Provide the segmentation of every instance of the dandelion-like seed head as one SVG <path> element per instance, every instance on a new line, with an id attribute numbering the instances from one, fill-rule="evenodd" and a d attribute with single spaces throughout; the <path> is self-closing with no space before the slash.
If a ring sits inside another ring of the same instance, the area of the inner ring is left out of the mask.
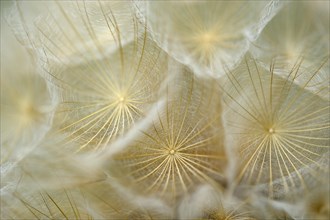
<path id="1" fill-rule="evenodd" d="M 215 84 L 211 85 L 195 82 L 193 77 L 190 72 L 184 72 L 175 80 L 179 81 L 179 93 L 172 97 L 172 93 L 167 94 L 167 103 L 165 109 L 160 110 L 148 129 L 142 130 L 139 138 L 127 147 L 127 150 L 115 156 L 116 164 L 112 166 L 126 167 L 127 177 L 118 176 L 119 181 L 124 180 L 124 182 L 133 182 L 132 188 L 143 194 L 161 195 L 166 201 L 171 203 L 175 202 L 176 198 L 189 191 L 193 187 L 199 183 L 204 182 L 213 182 L 212 177 L 221 179 L 223 176 L 222 172 L 224 168 L 222 164 L 226 159 L 222 146 L 221 126 L 215 128 L 214 126 L 220 121 L 219 115 L 221 111 L 218 100 L 213 96 L 216 90 Z M 210 116 L 204 114 L 203 109 L 211 108 L 214 115 Z M 207 101 L 200 98 L 206 96 L 210 97 Z M 125 180 L 129 175 L 130 181 Z"/>
<path id="2" fill-rule="evenodd" d="M 319 63 L 324 57 L 329 56 L 329 34 L 323 31 L 329 27 L 329 19 L 323 19 L 321 14 L 317 14 L 315 10 L 310 7 L 309 3 L 305 2 L 290 2 L 270 21 L 254 44 L 257 47 L 252 47 L 251 51 L 256 58 L 264 63 L 267 69 L 275 59 L 277 64 L 275 67 L 274 72 L 285 77 L 287 76 L 289 71 L 296 65 L 299 58 L 303 58 L 303 62 L 300 64 L 300 68 L 308 71 L 312 65 L 319 65 Z M 318 75 L 324 79 L 320 79 L 314 78 L 315 84 L 319 84 L 320 87 L 329 84 L 329 79 L 328 74 L 321 74 Z M 303 85 L 298 76 L 295 82 Z M 301 22 L 302 18 L 307 20 L 305 22 Z"/>
<path id="3" fill-rule="evenodd" d="M 291 70 L 291 75 L 286 80 L 274 74 L 272 67 L 270 71 L 264 69 L 253 59 L 246 59 L 236 71 L 228 73 L 227 84 L 224 88 L 225 98 L 228 108 L 223 119 L 228 127 L 227 134 L 233 138 L 229 146 L 236 146 L 227 150 L 231 151 L 236 150 L 238 174 L 235 179 L 244 185 L 260 186 L 271 197 L 281 196 L 284 192 L 288 192 L 292 189 L 306 189 L 311 188 L 309 178 L 313 178 L 317 182 L 323 183 L 325 181 L 319 173 L 319 169 L 325 172 L 325 168 L 319 160 L 329 151 L 329 105 L 322 98 L 317 95 L 317 91 L 313 93 L 305 89 L 312 80 L 312 77 L 318 76 L 320 67 L 309 71 L 315 71 L 310 79 L 305 82 L 304 87 L 295 84 L 295 76 L 301 74 L 299 67 Z"/>
<path id="4" fill-rule="evenodd" d="M 153 31 L 155 32 L 155 37 L 163 49 L 193 69 L 195 73 L 201 76 L 209 75 L 218 76 L 224 75 L 224 67 L 233 67 L 239 60 L 246 51 L 248 39 L 246 35 L 254 24 L 259 22 L 262 16 L 265 20 L 271 13 L 267 12 L 267 16 L 263 16 L 263 9 L 269 3 L 266 1 L 252 4 L 248 2 L 207 1 L 185 2 L 168 2 L 155 1 L 146 3 L 136 3 L 143 9 L 140 11 L 146 11 L 146 18 Z M 163 36 L 164 32 L 169 34 Z"/>
<path id="5" fill-rule="evenodd" d="M 118 5 L 123 6 L 118 2 L 86 2 L 69 5 L 73 8 L 74 14 L 66 13 L 64 7 L 66 3 L 56 2 L 58 13 L 64 17 L 52 16 L 38 23 L 42 38 L 46 60 L 46 77 L 51 79 L 51 83 L 56 85 L 62 98 L 61 102 L 56 115 L 58 131 L 67 135 L 67 141 L 79 143 L 80 147 L 76 151 L 87 150 L 96 150 L 104 147 L 133 127 L 136 122 L 142 118 L 159 96 L 158 90 L 166 77 L 166 55 L 150 38 L 146 28 L 146 24 L 139 22 L 133 14 L 126 14 L 130 7 L 120 7 L 122 13 L 116 14 L 110 9 Z M 59 20 L 73 29 L 72 36 L 65 33 L 61 27 L 55 26 L 54 30 L 48 28 L 47 32 L 40 28 L 53 23 L 58 24 Z M 54 42 L 59 39 L 52 39 L 53 35 L 64 38 L 62 42 L 58 42 L 58 47 L 54 48 Z M 70 45 L 71 54 L 59 49 L 60 46 L 65 46 Z M 109 38 L 109 42 L 100 42 L 105 36 Z M 125 33 L 130 40 L 125 39 L 120 35 Z M 124 14 L 130 15 L 130 19 L 122 15 Z M 85 29 L 89 30 L 87 34 L 84 33 Z M 104 24 L 101 29 L 100 23 Z M 82 23 L 77 17 L 82 19 Z"/>
<path id="6" fill-rule="evenodd" d="M 11 158 L 20 157 L 38 144 L 50 127 L 50 121 L 55 104 L 51 100 L 44 81 L 37 73 L 29 72 L 25 73 L 23 72 L 16 75 L 10 75 L 10 73 L 4 73 L 2 76 L 3 81 L 1 83 L 1 133 L 2 159 L 6 160 Z"/>

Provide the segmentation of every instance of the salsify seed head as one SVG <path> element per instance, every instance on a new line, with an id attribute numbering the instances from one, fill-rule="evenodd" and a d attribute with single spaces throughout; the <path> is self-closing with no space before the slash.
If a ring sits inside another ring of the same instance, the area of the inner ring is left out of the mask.
<path id="1" fill-rule="evenodd" d="M 153 118 L 150 127 L 140 131 L 141 135 L 133 143 L 129 145 L 125 151 L 114 156 L 115 162 L 111 167 L 123 167 L 123 172 L 127 174 L 132 185 L 127 187 L 131 187 L 146 195 L 160 195 L 167 201 L 171 203 L 175 202 L 176 198 L 190 190 L 199 183 L 219 181 L 224 181 L 224 177 L 223 172 L 226 159 L 223 146 L 220 114 L 221 110 L 220 100 L 215 95 L 218 87 L 214 84 L 204 84 L 200 82 L 188 71 L 183 70 L 175 80 L 179 88 L 175 94 L 167 93 L 167 102 L 163 108 L 159 110 L 157 116 Z M 213 113 L 209 115 L 203 114 L 207 107 Z M 117 174 L 119 181 L 126 178 L 121 174 Z M 174 86 L 170 85 L 168 91 Z M 208 97 L 206 100 L 202 97 Z"/>
<path id="2" fill-rule="evenodd" d="M 160 96 L 159 90 L 162 83 L 167 78 L 167 56 L 150 38 L 146 25 L 138 21 L 132 13 L 127 13 L 127 6 L 123 6 L 121 2 L 77 2 L 71 5 L 73 11 L 70 15 L 63 6 L 61 2 L 56 2 L 58 14 L 51 13 L 51 17 L 37 23 L 40 29 L 41 39 L 45 60 L 45 77 L 50 80 L 51 84 L 56 86 L 61 100 L 56 116 L 56 120 L 59 132 L 67 134 L 69 142 L 76 142 L 81 145 L 77 151 L 103 148 L 134 126 L 137 121 L 143 118 L 153 104 Z M 54 42 L 53 35 L 63 38 L 60 43 Z M 58 26 L 63 19 L 68 28 Z M 56 29 L 50 28 L 53 21 L 57 24 Z M 66 48 L 73 52 L 69 54 L 61 49 Z M 66 28 L 75 33 L 70 34 L 66 33 Z M 100 38 L 112 40 L 103 42 Z M 111 11 L 120 5 L 116 12 Z M 48 25 L 48 29 L 42 27 Z"/>
<path id="3" fill-rule="evenodd" d="M 276 12 L 280 8 L 280 4 L 275 4 L 276 1 L 243 2 L 239 1 L 230 2 L 226 1 L 183 1 L 178 2 L 170 1 L 166 2 L 162 1 L 155 1 L 141 2 L 137 1 L 136 6 L 137 10 L 142 14 L 147 21 L 158 44 L 173 57 L 192 68 L 198 76 L 206 76 L 219 77 L 225 74 L 225 67 L 233 68 L 241 59 L 248 49 L 250 42 L 258 36 L 264 25 Z"/>
<path id="4" fill-rule="evenodd" d="M 324 183 L 325 179 L 323 175 L 318 172 L 321 170 L 326 171 L 327 167 L 321 162 L 321 158 L 329 152 L 329 103 L 324 100 L 316 94 L 295 83 L 295 77 L 285 80 L 273 73 L 273 69 L 267 70 L 262 68 L 254 59 L 247 58 L 238 69 L 228 73 L 223 82 L 222 87 L 225 94 L 224 99 L 226 110 L 223 116 L 226 128 L 227 137 L 231 137 L 226 144 L 228 151 L 234 151 L 233 158 L 237 158 L 235 164 L 237 173 L 236 180 L 244 185 L 264 185 L 265 190 L 270 197 L 277 197 L 295 189 L 302 188 L 306 189 L 312 187 L 307 184 L 309 177 Z M 299 67 L 291 70 L 292 75 L 300 74 Z M 317 70 L 312 77 L 318 74 Z"/>

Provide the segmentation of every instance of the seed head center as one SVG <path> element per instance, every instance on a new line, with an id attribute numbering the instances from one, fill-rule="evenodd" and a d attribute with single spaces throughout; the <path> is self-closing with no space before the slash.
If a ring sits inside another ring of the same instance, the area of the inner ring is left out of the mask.
<path id="1" fill-rule="evenodd" d="M 274 134 L 275 133 L 275 129 L 271 128 L 270 127 L 268 131 L 270 134 Z"/>
<path id="2" fill-rule="evenodd" d="M 169 150 L 169 154 L 172 155 L 174 155 L 176 151 L 174 149 L 170 149 L 172 150 Z"/>
<path id="3" fill-rule="evenodd" d="M 121 96 L 120 98 L 119 96 L 119 101 L 122 102 L 126 101 L 125 100 L 125 97 Z"/>
<path id="4" fill-rule="evenodd" d="M 29 121 L 36 118 L 40 113 L 35 107 L 32 102 L 28 101 L 24 101 L 23 103 L 22 101 L 20 108 L 21 112 L 21 116 L 25 121 Z"/>
<path id="5" fill-rule="evenodd" d="M 119 96 L 117 100 L 119 105 L 124 106 L 128 103 L 128 100 L 126 96 L 122 95 L 120 96 Z"/>
<path id="6" fill-rule="evenodd" d="M 203 34 L 200 37 L 200 41 L 203 46 L 203 47 L 208 48 L 209 48 L 216 42 L 217 38 L 214 33 L 210 32 L 207 32 Z"/>

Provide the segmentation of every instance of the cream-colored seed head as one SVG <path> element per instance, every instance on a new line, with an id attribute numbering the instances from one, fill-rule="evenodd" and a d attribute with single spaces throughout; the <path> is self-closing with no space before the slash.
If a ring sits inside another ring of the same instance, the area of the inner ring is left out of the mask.
<path id="1" fill-rule="evenodd" d="M 227 136 L 232 137 L 227 144 L 229 151 L 233 151 L 237 155 L 236 167 L 238 174 L 236 180 L 245 186 L 258 187 L 271 197 L 277 197 L 294 190 L 307 190 L 312 187 L 308 181 L 310 174 L 316 181 L 325 182 L 324 177 L 316 170 L 320 169 L 325 172 L 325 167 L 319 162 L 323 156 L 329 152 L 329 104 L 318 95 L 302 88 L 291 79 L 285 80 L 264 68 L 252 58 L 247 58 L 236 71 L 229 73 L 223 85 L 227 107 L 224 118 L 227 130 Z M 300 74 L 299 69 L 294 69 L 290 74 L 303 75 L 304 71 Z"/>

